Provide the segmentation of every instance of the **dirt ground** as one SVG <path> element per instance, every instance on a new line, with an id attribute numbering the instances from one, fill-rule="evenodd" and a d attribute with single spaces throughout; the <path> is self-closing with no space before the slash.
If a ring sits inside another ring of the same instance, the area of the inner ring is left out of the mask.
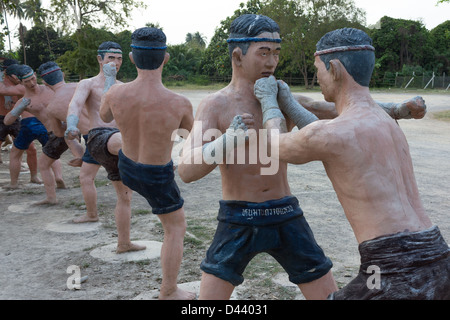
<path id="1" fill-rule="evenodd" d="M 72 155 L 67 151 L 62 157 L 64 178 L 68 188 L 56 191 L 60 203 L 55 206 L 33 206 L 33 202 L 43 199 L 45 195 L 43 186 L 29 184 L 29 174 L 25 172 L 20 175 L 21 189 L 12 191 L 0 190 L 0 299 L 19 299 L 130 300 L 148 292 L 157 291 L 161 281 L 160 259 L 114 263 L 93 257 L 91 253 L 94 249 L 116 243 L 117 237 L 113 213 L 116 196 L 113 188 L 106 178 L 105 170 L 101 169 L 96 179 L 100 220 L 100 227 L 80 233 L 55 232 L 49 227 L 56 222 L 66 222 L 84 213 L 85 208 L 78 178 L 79 170 L 66 164 Z M 340 287 L 344 286 L 358 273 L 359 257 L 356 240 L 321 163 L 316 162 L 300 166 L 289 166 L 289 179 L 292 193 L 298 197 L 302 208 L 319 244 L 334 263 L 333 273 Z M 450 123 L 433 119 L 432 112 L 450 109 L 450 94 L 426 94 L 424 96 L 429 112 L 423 120 L 403 120 L 399 122 L 409 142 L 418 184 L 424 205 L 433 222 L 439 226 L 446 241 L 450 244 L 450 194 Z M 221 195 L 220 173 L 216 170 L 199 181 L 187 185 L 176 178 L 184 198 L 188 226 L 185 244 L 185 253 L 179 277 L 179 283 L 199 281 L 201 274 L 199 266 L 211 241 L 217 224 L 216 216 Z M 288 283 L 284 271 L 270 256 L 263 254 L 254 259 L 246 270 L 244 283 L 237 292 L 237 299 L 253 300 L 302 299 L 299 289 Z M 144 198 L 134 192 L 132 204 L 133 212 L 131 234 L 133 240 L 162 241 L 163 235 L 161 225 Z M 68 266 L 80 266 L 82 276 L 88 276 L 88 280 L 82 283 L 79 290 L 68 290 L 67 281 L 71 273 L 67 272 Z M 400 102 L 416 95 L 412 92 L 404 93 L 383 93 L 373 92 L 375 100 Z M 10 152 L 2 151 L 3 162 L 0 166 L 0 188 L 9 182 L 8 160 Z M 211 92 L 178 90 L 188 97 L 196 108 L 201 99 Z M 305 93 L 317 100 L 323 99 L 320 93 Z"/>

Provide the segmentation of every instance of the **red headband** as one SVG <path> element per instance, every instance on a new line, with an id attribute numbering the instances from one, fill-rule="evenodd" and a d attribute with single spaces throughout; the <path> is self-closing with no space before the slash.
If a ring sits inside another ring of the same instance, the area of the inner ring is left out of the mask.
<path id="1" fill-rule="evenodd" d="M 336 52 L 355 51 L 366 50 L 375 51 L 375 49 L 373 46 L 369 45 L 356 45 L 354 46 L 344 46 L 326 49 L 321 51 L 317 51 L 314 55 L 314 56 L 318 56 L 326 54 L 328 54 Z"/>
<path id="2" fill-rule="evenodd" d="M 41 77 L 43 77 L 47 75 L 56 71 L 62 70 L 59 68 L 55 68 L 57 69 L 54 69 L 43 74 L 41 74 Z"/>

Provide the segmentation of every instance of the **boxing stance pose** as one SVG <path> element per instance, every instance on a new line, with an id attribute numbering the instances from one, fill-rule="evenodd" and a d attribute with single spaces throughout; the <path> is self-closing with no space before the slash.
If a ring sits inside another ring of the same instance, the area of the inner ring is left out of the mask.
<path id="1" fill-rule="evenodd" d="M 102 96 L 116 81 L 115 76 L 122 63 L 122 51 L 119 44 L 108 41 L 99 46 L 97 58 L 100 70 L 98 76 L 80 81 L 70 103 L 67 115 L 67 123 L 66 138 L 71 139 L 79 138 L 80 132 L 79 123 L 83 107 L 87 109 L 89 120 L 89 132 L 87 138 L 87 150 L 90 156 L 84 155 L 80 176 L 86 163 L 87 175 L 91 181 L 90 186 L 95 192 L 94 179 L 100 164 L 105 168 L 108 174 L 108 179 L 111 180 L 116 192 L 117 198 L 115 210 L 116 225 L 118 233 L 118 244 L 116 252 L 121 253 L 145 249 L 145 247 L 131 242 L 130 237 L 131 211 L 131 203 L 132 191 L 122 183 L 117 165 L 118 161 L 117 153 L 121 146 L 121 135 L 114 122 L 106 123 L 101 119 L 99 113 Z M 89 211 L 87 216 L 76 222 L 86 222 L 99 220 L 96 211 Z M 89 198 L 92 210 L 93 210 L 93 199 Z M 86 194 L 84 189 L 82 194 L 87 198 Z M 85 161 L 86 157 L 90 159 Z"/>
<path id="2" fill-rule="evenodd" d="M 307 299 L 324 299 L 337 288 L 331 273 L 332 264 L 317 243 L 299 205 L 298 199 L 292 195 L 287 178 L 287 163 L 280 160 L 278 169 L 272 172 L 260 156 L 253 162 L 249 160 L 258 152 L 240 136 L 243 128 L 253 129 L 259 141 L 265 137 L 258 134 L 263 127 L 263 115 L 260 101 L 254 96 L 254 84 L 258 79 L 273 75 L 278 63 L 281 45 L 278 25 L 270 18 L 258 15 L 243 15 L 232 22 L 228 41 L 233 73 L 231 82 L 227 87 L 209 96 L 202 101 L 197 111 L 194 126 L 185 144 L 179 168 L 180 176 L 186 183 L 200 179 L 219 166 L 222 180 L 222 196 L 218 217 L 219 222 L 214 239 L 201 266 L 203 273 L 199 299 L 228 299 L 235 287 L 243 282 L 243 271 L 251 259 L 260 252 L 268 252 L 282 265 L 289 275 L 289 279 L 299 287 Z M 296 97 L 321 117 L 331 118 L 336 116 L 333 105 L 329 103 L 314 103 L 305 97 Z M 300 127 L 318 119 L 315 115 L 307 112 L 299 115 L 294 114 L 287 118 L 285 126 L 289 132 L 295 126 Z M 223 135 L 216 136 L 214 141 L 203 139 L 209 130 L 220 131 Z M 238 152 L 234 152 L 235 147 L 244 149 L 246 157 L 239 163 Z M 404 107 L 391 104 L 387 109 L 415 107 L 415 103 L 405 103 Z M 279 99 L 286 100 L 284 104 L 289 105 L 293 101 L 288 101 L 281 95 Z M 303 118 L 303 123 L 295 121 Z M 195 159 L 202 159 L 199 164 Z M 270 174 L 260 174 L 265 171 Z"/>
<path id="3" fill-rule="evenodd" d="M 329 32 L 318 42 L 315 63 L 322 92 L 327 101 L 334 102 L 339 116 L 332 121 L 326 120 L 316 121 L 295 132 L 278 134 L 271 141 L 279 152 L 274 156 L 285 162 L 301 164 L 313 161 L 322 161 L 356 237 L 361 257 L 361 265 L 359 275 L 342 289 L 330 295 L 329 299 L 450 299 L 450 251 L 437 226 L 433 225 L 426 213 L 420 198 L 408 144 L 402 131 L 392 118 L 379 108 L 370 96 L 369 85 L 375 61 L 374 49 L 370 37 L 361 30 L 345 28 Z M 282 110 L 289 116 L 305 112 L 299 104 L 287 109 L 276 103 L 277 89 L 284 90 L 285 85 L 271 77 L 258 80 L 255 85 L 255 94 L 261 102 L 265 128 L 283 131 L 284 116 Z M 375 270 L 380 280 L 377 286 L 369 281 Z"/>
<path id="4" fill-rule="evenodd" d="M 174 178 L 174 168 L 171 156 L 173 144 L 172 133 L 180 128 L 190 131 L 193 123 L 193 113 L 192 106 L 188 99 L 167 89 L 163 86 L 161 77 L 163 68 L 169 59 L 169 55 L 166 51 L 166 36 L 159 28 L 138 28 L 132 35 L 132 51 L 129 58 L 136 65 L 138 76 L 134 81 L 113 86 L 105 95 L 100 110 L 100 117 L 107 122 L 115 120 L 122 135 L 122 147 L 119 153 L 119 172 L 124 184 L 145 197 L 162 224 L 164 231 L 164 237 L 161 255 L 161 262 L 163 275 L 159 299 L 193 299 L 196 295 L 177 288 L 177 278 L 183 254 L 183 243 L 186 226 L 184 210 L 184 202 Z"/>

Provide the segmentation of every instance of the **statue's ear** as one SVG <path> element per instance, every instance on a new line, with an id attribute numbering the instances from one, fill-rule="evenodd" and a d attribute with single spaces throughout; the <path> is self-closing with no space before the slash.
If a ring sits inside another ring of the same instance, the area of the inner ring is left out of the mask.
<path id="1" fill-rule="evenodd" d="M 342 72 L 343 72 L 345 68 L 344 67 L 340 61 L 336 59 L 330 61 L 330 67 L 329 72 L 330 72 L 332 76 L 334 81 L 339 81 L 342 77 Z"/>
<path id="2" fill-rule="evenodd" d="M 233 50 L 232 55 L 232 61 L 238 66 L 240 66 L 242 63 L 242 58 L 243 54 L 241 48 L 237 47 Z"/>

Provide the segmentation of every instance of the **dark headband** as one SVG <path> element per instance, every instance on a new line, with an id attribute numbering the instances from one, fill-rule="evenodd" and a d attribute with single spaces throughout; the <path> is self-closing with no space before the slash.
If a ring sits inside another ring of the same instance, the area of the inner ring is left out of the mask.
<path id="1" fill-rule="evenodd" d="M 251 42 L 270 42 L 281 43 L 281 39 L 267 38 L 255 38 L 249 37 L 251 38 L 231 38 L 227 40 L 227 43 L 234 43 Z"/>
<path id="2" fill-rule="evenodd" d="M 132 48 L 136 49 L 149 50 L 163 50 L 167 49 L 167 46 L 159 47 L 151 47 L 141 46 L 137 46 L 132 44 L 131 47 Z"/>

